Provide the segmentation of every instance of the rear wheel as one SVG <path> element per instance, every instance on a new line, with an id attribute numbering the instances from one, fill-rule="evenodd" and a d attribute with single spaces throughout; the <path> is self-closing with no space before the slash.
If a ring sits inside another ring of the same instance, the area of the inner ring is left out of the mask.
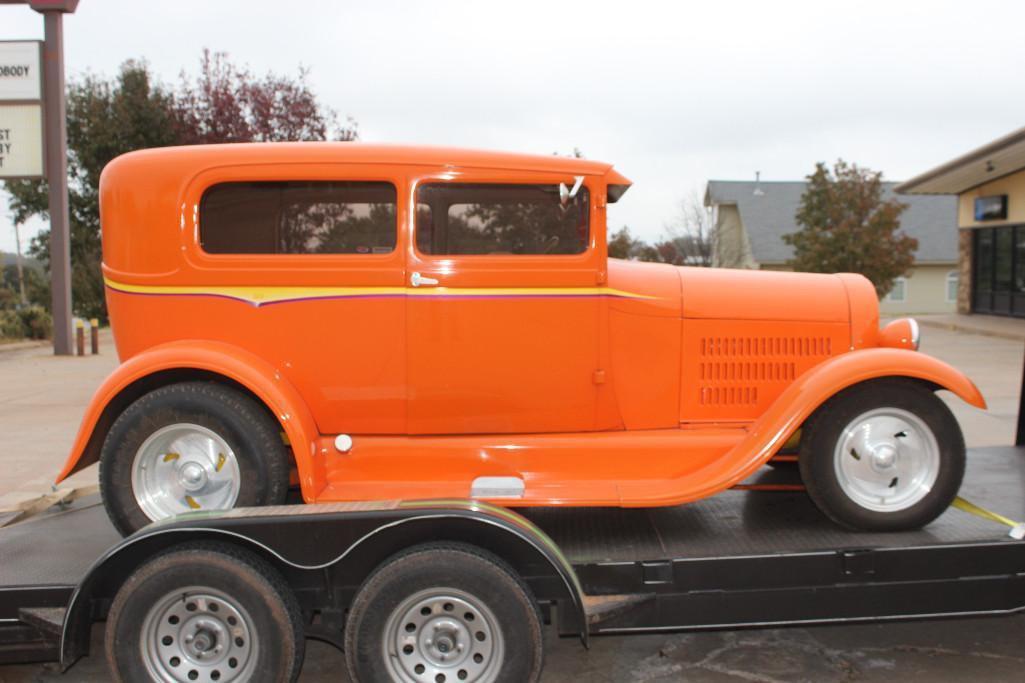
<path id="1" fill-rule="evenodd" d="M 799 461 L 802 477 L 809 494 L 818 507 L 834 521 L 854 529 L 884 531 L 914 529 L 933 521 L 951 504 L 961 484 L 965 466 L 965 446 L 959 426 L 949 409 L 930 389 L 913 381 L 894 379 L 869 382 L 841 392 L 818 411 L 805 431 Z"/>
<path id="2" fill-rule="evenodd" d="M 345 635 L 345 653 L 351 677 L 363 683 L 458 683 L 462 681 L 484 683 L 524 683 L 538 680 L 543 664 L 543 645 L 539 613 L 527 587 L 511 568 L 498 558 L 468 545 L 427 545 L 400 554 L 375 571 L 360 590 L 350 610 Z"/>
<path id="3" fill-rule="evenodd" d="M 114 678 L 119 681 L 206 682 L 227 683 L 257 680 L 272 681 L 296 681 L 303 657 L 304 647 L 301 613 L 293 593 L 273 568 L 254 555 L 224 546 L 199 546 L 166 553 L 147 563 L 130 576 L 113 600 L 107 621 L 105 644 L 107 661 Z"/>
<path id="4" fill-rule="evenodd" d="M 223 510 L 238 506 L 258 506 L 284 503 L 288 488 L 289 458 L 277 423 L 255 400 L 239 391 L 211 382 L 188 382 L 166 386 L 150 392 L 130 405 L 113 424 L 102 447 L 99 475 L 102 497 L 110 519 L 124 536 L 151 522 L 196 510 Z"/>

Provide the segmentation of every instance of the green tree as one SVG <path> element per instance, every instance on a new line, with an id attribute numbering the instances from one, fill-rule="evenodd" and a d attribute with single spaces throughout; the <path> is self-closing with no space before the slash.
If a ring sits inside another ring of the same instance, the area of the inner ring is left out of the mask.
<path id="1" fill-rule="evenodd" d="M 896 278 L 907 274 L 914 261 L 914 254 L 919 242 L 900 231 L 900 216 L 907 207 L 895 199 L 884 199 L 881 174 L 838 159 L 832 170 L 822 163 L 817 164 L 814 172 L 807 177 L 808 182 L 795 217 L 801 230 L 783 236 L 784 242 L 794 247 L 794 256 L 790 263 L 796 271 L 828 273 L 841 272 L 862 273 L 872 282 L 879 298 L 890 291 Z"/>
<path id="2" fill-rule="evenodd" d="M 608 243 L 608 256 L 615 258 L 657 262 L 662 260 L 657 249 L 640 238 L 633 236 L 628 226 L 624 226 L 609 236 Z"/>
<path id="3" fill-rule="evenodd" d="M 224 54 L 204 52 L 198 77 L 191 79 L 183 74 L 176 89 L 158 83 L 144 62 L 127 60 L 113 80 L 91 75 L 69 83 L 67 97 L 68 159 L 73 309 L 78 316 L 106 318 L 102 276 L 98 187 L 100 174 L 107 163 L 123 153 L 139 149 L 173 145 L 230 142 L 335 139 L 350 140 L 357 136 L 354 122 L 338 127 L 335 112 L 321 105 L 307 84 L 305 70 L 294 78 L 272 74 L 257 78 L 246 69 L 233 66 Z M 48 219 L 47 186 L 42 181 L 8 181 L 9 203 L 15 222 L 22 223 L 34 214 Z M 43 230 L 27 250 L 49 268 L 49 231 Z"/>

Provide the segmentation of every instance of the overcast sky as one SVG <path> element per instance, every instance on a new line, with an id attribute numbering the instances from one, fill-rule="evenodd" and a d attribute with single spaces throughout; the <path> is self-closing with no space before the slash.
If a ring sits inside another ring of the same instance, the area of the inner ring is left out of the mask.
<path id="1" fill-rule="evenodd" d="M 886 179 L 903 180 L 1025 124 L 1025 2 L 993 2 L 827 2 L 595 2 L 391 2 L 180 0 L 82 0 L 77 13 L 66 18 L 66 61 L 69 77 L 89 72 L 111 76 L 126 58 L 144 58 L 164 81 L 174 81 L 182 69 L 195 71 L 202 48 L 222 51 L 256 71 L 294 72 L 300 64 L 311 69 L 310 83 L 325 104 L 358 120 L 362 139 L 489 148 L 546 154 L 579 148 L 589 158 L 613 162 L 636 185 L 609 213 L 611 229 L 626 224 L 646 238 L 658 238 L 683 197 L 702 190 L 707 179 L 750 179 L 758 169 L 766 180 L 801 179 L 817 161 L 843 158 L 884 172 Z M 41 39 L 43 18 L 23 6 L 0 6 L 0 39 Z M 13 251 L 13 232 L 4 200 L 0 209 L 0 250 Z"/>

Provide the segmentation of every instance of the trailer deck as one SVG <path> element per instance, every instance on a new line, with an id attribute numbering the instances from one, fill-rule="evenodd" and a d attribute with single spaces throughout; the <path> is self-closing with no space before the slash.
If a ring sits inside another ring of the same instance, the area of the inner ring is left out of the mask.
<path id="1" fill-rule="evenodd" d="M 1014 612 L 1025 608 L 1025 542 L 1008 538 L 1006 527 L 952 508 L 924 530 L 885 534 L 844 531 L 826 519 L 801 491 L 752 492 L 736 490 L 688 506 L 650 509 L 530 509 L 523 513 L 549 534 L 572 564 L 590 601 L 609 607 L 591 615 L 592 634 L 665 629 L 701 629 L 789 623 L 806 623 Z M 119 539 L 96 495 L 0 531 L 0 662 L 39 661 L 58 658 L 57 634 L 45 610 L 63 608 L 89 567 Z M 1013 519 L 1025 520 L 1025 447 L 1004 447 L 971 450 L 961 496 Z M 792 484 L 799 479 L 795 468 L 766 469 L 755 478 L 758 484 Z"/>

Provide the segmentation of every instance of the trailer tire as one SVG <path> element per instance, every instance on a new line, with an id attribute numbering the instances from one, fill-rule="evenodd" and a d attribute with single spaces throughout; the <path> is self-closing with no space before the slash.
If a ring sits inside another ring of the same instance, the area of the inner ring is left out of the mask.
<path id="1" fill-rule="evenodd" d="M 847 528 L 868 531 L 896 531 L 920 528 L 934 520 L 948 508 L 956 496 L 964 476 L 966 451 L 962 434 L 956 419 L 946 405 L 929 387 L 912 380 L 893 378 L 872 381 L 857 385 L 840 393 L 819 409 L 805 429 L 800 449 L 799 464 L 803 481 L 812 500 L 830 519 Z"/>
<path id="2" fill-rule="evenodd" d="M 498 557 L 470 545 L 438 543 L 419 546 L 399 554 L 382 564 L 363 584 L 351 606 L 345 632 L 345 655 L 350 676 L 361 683 L 384 683 L 416 681 L 500 683 L 526 683 L 539 680 L 543 664 L 543 642 L 539 610 L 527 586 L 511 567 Z"/>
<path id="3" fill-rule="evenodd" d="M 113 600 L 107 619 L 105 639 L 106 657 L 113 680 L 130 682 L 149 680 L 216 680 L 228 683 L 255 680 L 289 683 L 298 679 L 305 648 L 301 611 L 291 589 L 272 566 L 249 552 L 218 544 L 198 544 L 164 553 L 142 565 L 124 583 Z"/>
<path id="4" fill-rule="evenodd" d="M 128 406 L 115 421 L 104 440 L 100 456 L 99 477 L 101 495 L 110 520 L 124 537 L 153 521 L 196 509 L 216 510 L 239 506 L 258 506 L 284 504 L 288 492 L 290 457 L 280 433 L 280 426 L 258 401 L 238 390 L 210 381 L 195 381 L 170 384 L 147 393 Z M 181 454 L 166 452 L 174 444 L 190 443 L 209 443 L 209 449 L 224 456 L 215 463 L 208 462 L 201 446 Z M 196 477 L 195 489 L 186 488 L 188 473 Z"/>

